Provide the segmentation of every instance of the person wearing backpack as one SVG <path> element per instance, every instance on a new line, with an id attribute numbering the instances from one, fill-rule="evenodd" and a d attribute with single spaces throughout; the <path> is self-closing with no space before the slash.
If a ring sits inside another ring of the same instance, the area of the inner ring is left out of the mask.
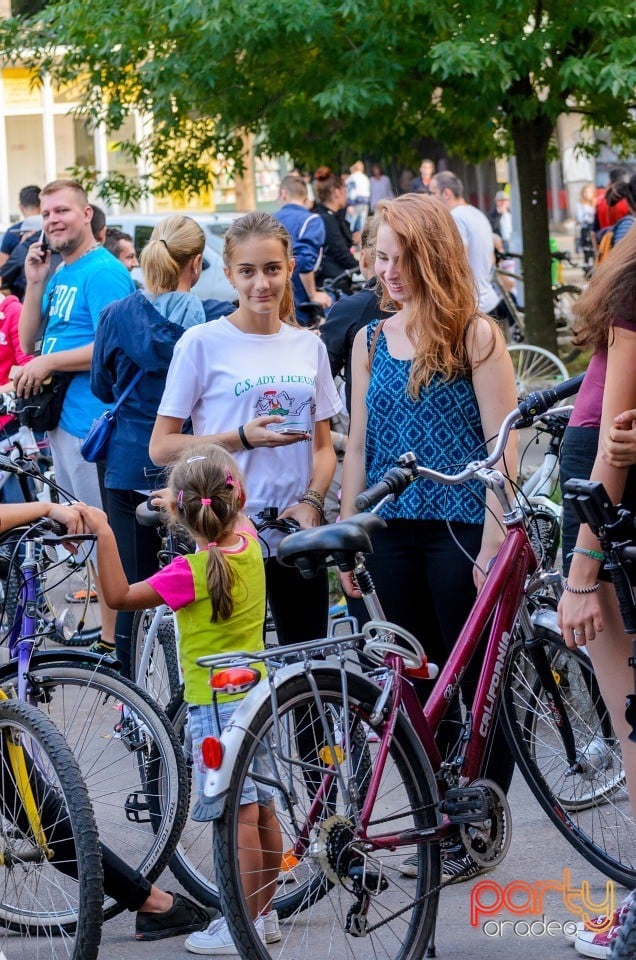
<path id="1" fill-rule="evenodd" d="M 612 225 L 605 228 L 600 234 L 595 262 L 595 266 L 599 265 L 606 257 L 610 251 L 619 241 L 625 237 L 636 221 L 636 175 L 633 175 L 628 182 L 617 185 L 628 212 Z"/>

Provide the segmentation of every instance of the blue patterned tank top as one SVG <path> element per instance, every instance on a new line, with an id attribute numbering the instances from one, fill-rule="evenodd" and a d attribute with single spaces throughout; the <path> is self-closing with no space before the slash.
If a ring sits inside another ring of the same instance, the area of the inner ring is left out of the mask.
<path id="1" fill-rule="evenodd" d="M 366 484 L 371 485 L 379 481 L 401 454 L 412 450 L 421 465 L 450 474 L 459 472 L 469 461 L 484 456 L 486 449 L 478 404 L 471 381 L 463 376 L 448 382 L 435 375 L 428 387 L 422 388 L 419 400 L 414 400 L 407 392 L 411 361 L 394 359 L 389 352 L 383 330 L 377 339 L 366 403 L 368 416 L 365 449 Z M 460 486 L 446 486 L 427 480 L 418 480 L 409 487 L 396 502 L 385 505 L 380 512 L 385 519 L 399 518 L 432 520 L 445 519 L 475 524 L 484 523 L 483 486 L 476 481 Z M 367 348 L 379 320 L 367 326 Z"/>

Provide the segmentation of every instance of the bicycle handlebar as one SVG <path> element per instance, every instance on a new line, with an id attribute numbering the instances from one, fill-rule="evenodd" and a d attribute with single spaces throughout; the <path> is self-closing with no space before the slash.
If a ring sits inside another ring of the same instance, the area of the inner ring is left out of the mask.
<path id="1" fill-rule="evenodd" d="M 481 470 L 490 468 L 499 461 L 504 451 L 510 431 L 516 427 L 525 426 L 537 419 L 556 403 L 576 393 L 585 375 L 581 374 L 553 388 L 531 394 L 506 416 L 500 428 L 494 448 L 491 454 L 484 459 L 470 463 L 459 474 L 449 475 L 418 465 L 415 454 L 408 452 L 399 458 L 397 466 L 391 468 L 380 481 L 358 495 L 355 502 L 356 510 L 361 511 L 372 508 L 391 495 L 396 500 L 415 479 L 423 478 L 447 485 L 460 485 L 473 477 Z"/>

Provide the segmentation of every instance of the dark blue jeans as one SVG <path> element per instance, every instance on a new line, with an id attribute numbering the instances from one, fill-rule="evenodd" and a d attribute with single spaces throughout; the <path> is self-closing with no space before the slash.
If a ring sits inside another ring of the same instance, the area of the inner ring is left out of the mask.
<path id="1" fill-rule="evenodd" d="M 105 509 L 116 540 L 124 571 L 130 584 L 146 579 L 158 570 L 157 552 L 161 542 L 155 528 L 142 526 L 135 520 L 135 510 L 138 505 L 146 500 L 146 496 L 135 491 L 105 488 Z M 131 635 L 134 612 L 119 612 L 116 619 L 115 634 L 116 654 L 121 664 L 121 673 L 126 677 L 131 677 L 131 664 L 130 659 Z"/>
<path id="2" fill-rule="evenodd" d="M 397 520 L 388 521 L 387 526 L 373 537 L 374 552 L 367 560 L 386 618 L 410 631 L 421 643 L 429 659 L 440 667 L 445 664 L 475 600 L 476 593 L 472 577 L 473 560 L 481 548 L 482 527 L 474 524 L 452 523 L 453 534 L 468 556 L 464 554 L 451 535 L 445 521 Z M 495 730 L 484 775 L 507 791 L 512 777 L 514 763 L 499 723 Z M 462 714 L 457 703 L 450 708 L 438 734 L 438 745 L 444 757 L 456 743 Z M 475 694 L 482 658 L 478 649 L 462 683 L 463 698 L 469 706 Z M 362 601 L 350 601 L 350 611 L 363 624 L 368 616 Z M 420 681 L 414 684 L 423 703 L 431 690 L 431 681 Z"/>

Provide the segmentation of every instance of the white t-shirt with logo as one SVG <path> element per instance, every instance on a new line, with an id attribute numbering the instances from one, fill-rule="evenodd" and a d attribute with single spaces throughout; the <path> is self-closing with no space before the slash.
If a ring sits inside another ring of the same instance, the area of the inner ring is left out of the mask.
<path id="1" fill-rule="evenodd" d="M 195 435 L 217 434 L 232 430 L 260 416 L 277 415 L 286 417 L 285 423 L 313 432 L 316 421 L 326 420 L 338 413 L 342 404 L 332 377 L 326 348 L 319 337 L 309 331 L 283 324 L 275 335 L 244 334 L 226 316 L 186 331 L 176 345 L 158 414 L 184 420 L 191 416 Z M 279 447 L 240 450 L 232 454 L 246 476 L 247 494 L 246 512 L 252 517 L 266 507 L 275 506 L 281 511 L 292 504 L 308 489 L 313 467 L 313 448 L 310 440 Z"/>
<path id="2" fill-rule="evenodd" d="M 494 261 L 494 242 L 491 224 L 483 213 L 471 204 L 460 204 L 451 209 L 451 214 L 457 225 L 467 250 L 468 259 L 476 282 L 478 294 L 478 304 L 481 311 L 488 313 L 495 308 L 500 298 L 492 286 L 491 278 Z"/>

